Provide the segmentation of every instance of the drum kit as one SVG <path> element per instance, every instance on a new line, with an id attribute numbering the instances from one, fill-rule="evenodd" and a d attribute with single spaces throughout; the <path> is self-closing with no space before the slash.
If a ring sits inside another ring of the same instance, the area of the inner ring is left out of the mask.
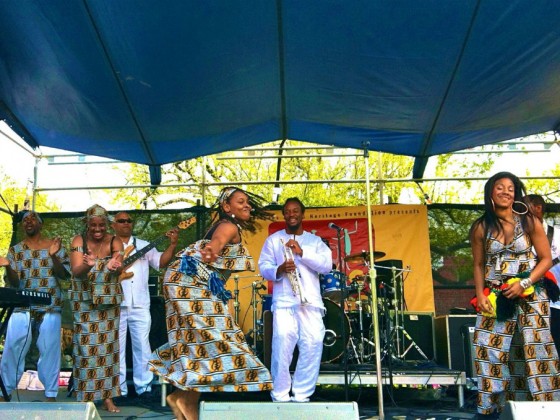
<path id="1" fill-rule="evenodd" d="M 403 360 L 412 347 L 416 348 L 419 354 L 428 359 L 404 329 L 404 280 L 411 269 L 402 267 L 402 260 L 380 260 L 387 255 L 380 251 L 374 251 L 375 286 L 372 286 L 370 260 L 370 253 L 365 251 L 355 254 L 347 255 L 344 259 L 344 263 L 351 263 L 363 266 L 367 274 L 356 275 L 350 279 L 346 274 L 336 270 L 320 277 L 321 290 L 326 311 L 324 319 L 326 330 L 322 359 L 322 363 L 332 363 L 341 361 L 346 351 L 349 362 L 361 364 L 374 362 L 376 349 L 372 321 L 372 310 L 377 311 L 378 315 L 380 335 L 381 359 Z M 376 302 L 372 301 L 372 287 L 376 287 Z"/>

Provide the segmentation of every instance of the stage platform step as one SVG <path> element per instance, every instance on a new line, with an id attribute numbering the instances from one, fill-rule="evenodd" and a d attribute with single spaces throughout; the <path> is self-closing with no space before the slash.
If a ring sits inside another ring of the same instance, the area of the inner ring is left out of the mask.
<path id="1" fill-rule="evenodd" d="M 359 420 L 359 414 L 358 404 L 355 402 L 304 403 L 244 402 L 210 402 L 202 401 L 200 405 L 200 420 L 218 420 L 222 419 L 235 420 L 243 420 L 247 419 L 256 420 L 299 420 L 315 419 L 328 420 Z"/>
<path id="2" fill-rule="evenodd" d="M 459 407 L 464 407 L 464 389 L 467 383 L 466 373 L 462 371 L 452 370 L 434 364 L 428 369 L 408 365 L 396 366 L 390 370 L 382 366 L 381 377 L 381 381 L 383 385 L 426 385 L 457 386 Z M 318 384 L 323 385 L 350 385 L 369 386 L 378 384 L 378 376 L 374 364 L 366 364 L 348 365 L 347 372 L 345 376 L 345 369 L 343 364 L 325 364 L 321 366 L 318 380 Z"/>

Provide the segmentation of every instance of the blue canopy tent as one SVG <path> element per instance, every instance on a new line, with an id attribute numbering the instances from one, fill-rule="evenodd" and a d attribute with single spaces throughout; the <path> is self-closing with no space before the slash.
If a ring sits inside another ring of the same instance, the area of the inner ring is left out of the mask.
<path id="1" fill-rule="evenodd" d="M 153 183 L 158 184 L 162 164 L 281 139 L 292 139 L 339 146 L 416 156 L 413 178 L 421 178 L 429 156 L 557 129 L 560 116 L 560 3 L 550 1 L 430 0 L 227 0 L 141 0 L 102 1 L 98 0 L 7 0 L 0 2 L 0 114 L 31 147 L 45 146 L 150 165 Z"/>

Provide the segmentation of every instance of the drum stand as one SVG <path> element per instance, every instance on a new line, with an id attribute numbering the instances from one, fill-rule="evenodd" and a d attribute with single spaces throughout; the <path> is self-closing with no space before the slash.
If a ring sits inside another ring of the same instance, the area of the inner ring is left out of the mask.
<path id="1" fill-rule="evenodd" d="M 394 327 L 396 347 L 396 357 L 401 360 L 404 360 L 408 352 L 413 348 L 427 361 L 430 360 L 409 334 L 404 327 L 404 297 L 403 272 L 411 270 L 399 269 L 393 266 L 391 269 L 392 271 L 392 286 L 396 295 L 394 300 L 395 304 L 395 318 Z M 405 349 L 405 340 L 409 340 L 409 342 Z M 400 296 L 396 294 L 398 289 Z M 400 272 L 397 274 L 397 269 Z"/>
<path id="2" fill-rule="evenodd" d="M 358 309 L 359 340 L 358 347 L 358 351 L 356 351 L 356 347 L 354 343 L 354 338 L 350 335 L 350 342 L 352 345 L 358 363 L 363 363 L 366 359 L 365 347 L 368 345 L 372 347 L 372 351 L 367 355 L 368 359 L 373 353 L 375 348 L 375 344 L 364 336 L 363 310 L 362 295 L 363 285 L 358 284 L 358 299 L 356 302 L 356 306 Z"/>
<path id="3" fill-rule="evenodd" d="M 233 305 L 234 309 L 234 320 L 237 325 L 239 325 L 238 321 L 239 319 L 240 304 L 239 301 L 239 275 L 235 274 L 237 275 L 234 275 L 234 301 Z"/>
<path id="4" fill-rule="evenodd" d="M 246 338 L 253 337 L 251 348 L 256 353 L 257 342 L 260 337 L 262 340 L 263 333 L 262 329 L 263 329 L 262 321 L 257 320 L 257 297 L 261 298 L 261 296 L 258 292 L 259 289 L 266 288 L 263 284 L 266 280 L 256 280 L 249 286 L 243 288 L 252 287 L 252 295 L 250 305 L 253 309 L 253 328 L 247 333 Z M 239 295 L 239 278 L 252 278 L 256 277 L 258 278 L 263 277 L 259 274 L 243 276 L 234 275 L 234 281 L 235 283 L 233 296 L 234 300 L 233 304 L 234 310 L 234 318 L 235 324 L 239 326 L 239 314 L 240 310 Z M 261 308 L 264 299 L 261 299 Z"/>

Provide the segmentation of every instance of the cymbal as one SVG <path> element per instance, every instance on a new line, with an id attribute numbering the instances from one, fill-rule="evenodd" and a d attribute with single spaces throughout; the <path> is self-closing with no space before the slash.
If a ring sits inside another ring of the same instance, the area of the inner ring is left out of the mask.
<path id="1" fill-rule="evenodd" d="M 347 262 L 360 262 L 369 260 L 370 254 L 368 251 L 364 251 L 354 254 L 348 255 L 343 259 Z M 386 256 L 386 253 L 381 251 L 374 251 L 374 260 L 377 260 Z"/>

